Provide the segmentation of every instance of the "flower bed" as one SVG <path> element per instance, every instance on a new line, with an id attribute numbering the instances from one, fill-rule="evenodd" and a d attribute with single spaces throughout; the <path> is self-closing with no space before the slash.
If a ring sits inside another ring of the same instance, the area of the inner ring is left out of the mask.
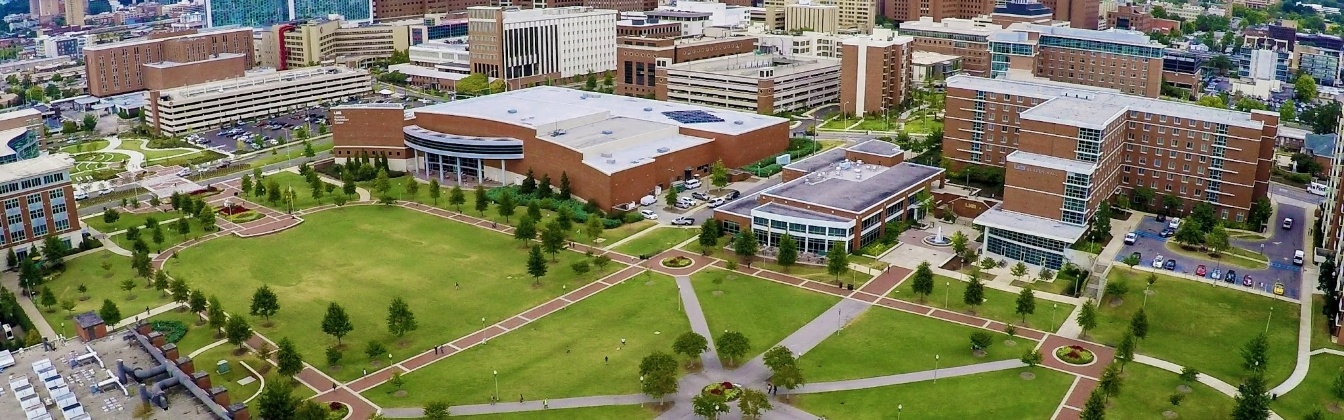
<path id="1" fill-rule="evenodd" d="M 1077 365 L 1089 365 L 1095 361 L 1095 355 L 1089 350 L 1080 346 L 1075 345 L 1056 348 L 1055 353 L 1056 357 L 1066 363 Z"/>
<path id="2" fill-rule="evenodd" d="M 689 266 L 693 264 L 693 260 L 683 256 L 678 256 L 665 259 L 660 263 L 664 266 L 671 268 L 680 268 Z"/>
<path id="3" fill-rule="evenodd" d="M 702 394 L 707 395 L 722 396 L 726 402 L 736 401 L 742 394 L 742 390 L 739 385 L 728 382 L 722 382 L 720 383 L 711 384 L 702 389 Z"/>
<path id="4" fill-rule="evenodd" d="M 210 186 L 205 188 L 189 192 L 189 195 L 199 197 L 206 197 L 215 195 L 221 192 L 219 188 L 212 186 Z"/>
<path id="5" fill-rule="evenodd" d="M 162 333 L 168 343 L 176 343 L 187 333 L 188 328 L 183 322 L 168 320 L 155 320 L 150 322 L 152 330 Z"/>
<path id="6" fill-rule="evenodd" d="M 254 211 L 247 211 L 234 215 L 230 216 L 226 216 L 225 219 L 231 222 L 236 223 L 244 223 L 256 220 L 261 218 L 265 215 Z"/>
<path id="7" fill-rule="evenodd" d="M 234 216 L 251 211 L 251 210 L 247 208 L 237 204 L 230 204 L 225 206 L 220 207 L 217 211 L 222 215 L 227 217 L 230 216 Z"/>

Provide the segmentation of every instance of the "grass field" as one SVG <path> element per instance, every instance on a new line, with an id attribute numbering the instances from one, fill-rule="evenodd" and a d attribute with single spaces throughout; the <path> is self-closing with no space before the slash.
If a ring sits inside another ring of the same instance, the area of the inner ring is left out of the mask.
<path id="1" fill-rule="evenodd" d="M 812 394 L 798 396 L 794 405 L 814 415 L 832 419 L 881 420 L 895 419 L 900 415 L 913 419 L 957 420 L 968 419 L 1013 419 L 1034 420 L 1050 418 L 1073 382 L 1074 376 L 1041 368 L 1031 370 L 1037 376 L 1031 381 L 1022 380 L 1018 369 L 942 379 L 937 382 L 927 381 L 869 389 Z"/>
<path id="2" fill-rule="evenodd" d="M 325 191 L 327 183 L 323 183 L 323 195 L 319 200 L 312 197 L 312 189 L 304 177 L 296 173 L 284 171 L 264 176 L 263 180 L 269 185 L 270 181 L 275 181 L 281 192 L 287 191 L 292 188 L 295 194 L 295 199 L 293 203 L 293 210 L 299 210 L 331 203 L 330 194 Z M 267 203 L 264 197 L 258 198 L 254 197 L 249 200 L 266 205 L 279 211 L 284 212 L 289 209 L 289 204 L 282 200 L 274 205 Z M 335 186 L 337 191 L 341 186 Z"/>
<path id="3" fill-rule="evenodd" d="M 294 141 L 281 146 L 274 148 L 274 153 L 268 152 L 261 158 L 255 160 L 250 163 L 250 167 L 263 167 L 271 164 L 283 162 L 303 156 L 303 147 L 302 142 Z M 315 153 L 320 153 L 331 150 L 335 145 L 328 136 L 323 140 L 315 141 L 311 140 Z"/>
<path id="4" fill-rule="evenodd" d="M 1311 349 L 1329 348 L 1339 350 L 1344 350 L 1344 345 L 1336 344 L 1331 341 L 1331 337 L 1325 325 L 1327 319 L 1318 312 L 1314 312 L 1311 318 L 1312 326 Z M 1318 295 L 1312 295 L 1312 299 L 1313 309 L 1323 308 L 1324 300 L 1322 296 Z"/>
<path id="5" fill-rule="evenodd" d="M 241 364 L 245 363 L 265 377 L 265 387 L 280 386 L 287 380 L 279 376 L 274 366 L 262 360 L 253 353 L 249 352 L 241 356 L 234 355 L 235 346 L 225 344 L 208 350 L 197 356 L 195 364 L 198 370 L 204 370 L 210 373 L 212 386 L 224 386 L 229 392 L 231 402 L 241 402 L 250 398 L 261 390 L 262 381 L 254 381 L 246 385 L 239 385 L 237 381 L 244 377 L 253 375 Z M 313 390 L 294 381 L 291 395 L 304 399 L 317 395 Z M 216 364 L 220 359 L 228 361 L 230 372 L 222 374 L 217 371 Z M 246 404 L 251 412 L 258 412 L 260 399 L 256 398 Z"/>
<path id="6" fill-rule="evenodd" d="M 1331 404 L 1341 404 L 1340 400 L 1333 397 L 1330 390 L 1335 377 L 1344 367 L 1344 357 L 1331 354 L 1320 354 L 1311 357 L 1310 369 L 1304 381 L 1291 391 L 1282 395 L 1271 405 L 1271 409 L 1283 417 L 1289 419 L 1301 419 L 1313 411 L 1320 410 L 1327 418 L 1336 419 L 1344 419 L 1344 413 L 1334 413 L 1327 409 Z"/>
<path id="7" fill-rule="evenodd" d="M 984 303 L 975 310 L 977 316 L 1012 324 L 1026 326 L 1045 331 L 1054 331 L 1072 311 L 1075 306 L 1068 304 L 1058 304 L 1057 309 L 1054 302 L 1037 298 L 1034 312 L 1026 317 L 1028 322 L 1022 323 L 1022 316 L 1016 313 L 1017 294 L 984 287 Z M 923 304 L 930 306 L 961 312 L 968 313 L 969 306 L 964 303 L 963 296 L 968 282 L 940 275 L 934 275 L 934 290 Z M 915 302 L 919 302 L 919 296 L 913 293 L 913 281 L 907 278 L 889 297 Z M 945 308 L 945 303 L 951 307 Z"/>
<path id="8" fill-rule="evenodd" d="M 177 229 L 177 222 L 160 222 L 160 228 L 163 234 L 164 241 L 160 243 L 153 242 L 153 234 L 151 230 L 141 228 L 140 233 L 142 239 L 149 247 L 151 252 L 156 253 L 180 243 L 212 233 L 204 230 L 198 220 L 194 217 L 186 219 L 190 230 L 182 235 Z M 129 250 L 133 248 L 133 242 L 127 239 L 125 233 L 111 236 L 112 241 L 123 248 Z M 169 213 L 164 217 L 181 217 L 175 213 Z"/>
<path id="9" fill-rule="evenodd" d="M 764 352 L 838 302 L 839 298 L 736 273 L 718 269 L 705 269 L 691 276 L 692 283 L 711 331 L 717 333 L 728 330 L 741 332 L 751 342 L 751 351 L 737 363 L 742 362 Z M 718 337 L 706 337 L 712 341 Z"/>
<path id="10" fill-rule="evenodd" d="M 456 418 L 479 420 L 569 420 L 574 419 L 597 420 L 618 420 L 653 419 L 659 414 L 651 409 L 636 405 L 626 405 L 624 406 L 608 406 L 568 409 L 555 409 L 540 411 L 462 416 L 452 416 Z"/>
<path id="11" fill-rule="evenodd" d="M 827 283 L 834 283 L 835 278 L 847 283 L 854 283 L 856 288 L 871 276 L 848 269 L 837 277 L 827 273 L 827 267 L 818 265 L 799 264 L 786 268 L 771 260 L 757 259 L 752 263 L 752 267 L 788 274 L 797 277 Z M 720 258 L 736 261 L 739 261 L 737 256 L 730 250 L 719 254 Z M 739 268 L 744 268 L 746 264 L 739 264 Z"/>
<path id="12" fill-rule="evenodd" d="M 1239 383 L 1244 374 L 1239 349 L 1258 334 L 1265 331 L 1265 323 L 1273 307 L 1273 316 L 1269 320 L 1269 365 L 1266 376 L 1270 383 L 1277 384 L 1288 376 L 1295 362 L 1299 312 L 1296 305 L 1270 298 L 1161 274 L 1153 287 L 1155 293 L 1148 297 L 1146 311 L 1150 326 L 1148 337 L 1139 344 L 1137 351 L 1184 366 L 1189 366 L 1230 383 Z M 1097 328 L 1089 333 L 1095 341 L 1109 345 L 1118 343 L 1132 316 L 1143 304 L 1142 286 L 1147 274 L 1117 266 L 1112 268 L 1109 281 L 1127 280 L 1133 290 L 1116 308 L 1107 302 L 1100 305 Z"/>
<path id="13" fill-rule="evenodd" d="M 1232 398 L 1205 385 L 1197 383 L 1190 384 L 1192 392 L 1188 394 L 1179 406 L 1172 406 L 1169 401 L 1170 395 L 1177 393 L 1177 387 L 1182 384 L 1177 374 L 1160 369 L 1136 363 L 1129 363 L 1124 370 L 1125 375 L 1121 393 L 1113 399 L 1106 413 L 1108 418 L 1123 419 L 1153 419 L 1162 418 L 1162 413 L 1168 410 L 1176 412 L 1183 419 L 1223 419 L 1230 418 L 1234 402 Z M 1301 418 L 1296 416 L 1290 416 L 1286 418 Z"/>
<path id="14" fill-rule="evenodd" d="M 629 255 L 655 255 L 661 252 L 672 248 L 684 241 L 698 235 L 700 229 L 692 228 L 663 227 L 652 230 L 611 249 Z"/>
<path id="15" fill-rule="evenodd" d="M 108 234 L 126 229 L 131 226 L 143 226 L 151 216 L 155 218 L 162 223 L 181 217 L 181 213 L 175 212 L 132 213 L 121 211 L 116 223 L 105 223 L 102 214 L 80 220 L 82 223 L 95 229 L 103 233 Z"/>
<path id="16" fill-rule="evenodd" d="M 175 321 L 180 322 L 187 326 L 187 332 L 176 344 L 181 355 L 185 356 L 193 352 L 219 340 L 214 337 L 215 331 L 205 324 L 197 325 L 198 316 L 188 311 L 179 311 L 173 310 L 153 316 L 148 320 Z M 233 347 L 226 344 L 221 344 L 226 347 Z"/>
<path id="17" fill-rule="evenodd" d="M 841 118 L 837 117 L 822 124 L 821 128 L 828 129 L 843 130 L 856 123 L 857 123 L 863 120 L 860 118 Z"/>
<path id="18" fill-rule="evenodd" d="M 65 146 L 60 148 L 61 152 L 73 154 L 84 152 L 90 152 L 100 150 L 108 145 L 110 141 L 103 139 L 98 139 L 96 140 L 87 140 L 71 145 Z"/>
<path id="19" fill-rule="evenodd" d="M 141 139 L 123 139 L 121 145 L 120 149 L 142 152 L 145 156 L 146 160 L 151 162 L 157 160 L 182 155 L 187 153 L 200 152 L 200 149 L 190 148 L 172 148 L 166 149 L 150 148 L 146 146 L 147 140 Z"/>
<path id="20" fill-rule="evenodd" d="M 145 279 L 137 278 L 130 266 L 130 258 L 119 256 L 107 251 L 100 251 L 91 254 L 68 260 L 66 270 L 47 281 L 44 286 L 50 288 L 60 301 L 70 299 L 76 302 L 76 308 L 69 314 L 57 305 L 54 313 L 42 308 L 43 316 L 52 328 L 65 335 L 74 336 L 74 327 L 71 319 L 71 315 L 89 311 L 98 311 L 106 298 L 115 303 L 124 318 L 132 317 L 147 307 L 157 307 L 170 301 L 158 291 L 145 288 Z M 133 279 L 137 287 L 129 293 L 119 288 L 124 279 Z M 81 283 L 87 287 L 88 300 L 79 300 L 78 287 Z M 109 271 L 102 268 L 104 261 L 108 263 Z M 105 320 L 110 324 L 121 320 Z M 61 323 L 67 324 L 63 333 Z"/>
<path id="21" fill-rule="evenodd" d="M 931 117 L 926 116 L 922 116 L 907 121 L 904 127 L 905 131 L 911 133 L 930 133 L 934 130 L 941 130 L 943 127 L 943 123 L 935 120 Z"/>
<path id="22" fill-rule="evenodd" d="M 636 277 L 491 341 L 404 375 L 406 396 L 398 397 L 390 383 L 365 391 L 364 396 L 383 407 L 418 407 L 429 401 L 441 400 L 453 405 L 486 403 L 495 391 L 496 378 L 501 399 L 508 402 L 520 394 L 528 401 L 569 397 L 639 393 L 640 386 L 638 368 L 641 359 L 656 350 L 670 353 L 672 343 L 678 335 L 690 330 L 686 317 L 677 306 L 677 290 L 674 280 L 664 275 Z M 628 339 L 625 348 L 621 350 L 620 339 Z"/>
<path id="23" fill-rule="evenodd" d="M 1031 340 L 1019 337 L 1013 339 L 1015 346 L 1007 346 L 1004 341 L 1009 336 L 991 332 L 996 338 L 982 359 L 972 355 L 970 337 L 973 332 L 984 330 L 898 311 L 874 307 L 855 319 L 840 332 L 830 337 L 800 358 L 800 363 L 809 381 L 819 382 L 881 376 L 935 369 L 935 355 L 938 368 L 943 368 L 1018 358 L 1036 344 Z"/>
<path id="24" fill-rule="evenodd" d="M 387 344 L 396 361 L 482 328 L 482 317 L 492 324 L 616 270 L 617 263 L 579 277 L 568 267 L 584 256 L 563 251 L 536 288 L 525 267 L 526 252 L 508 236 L 408 210 L 378 206 L 359 206 L 312 213 L 302 225 L 277 234 L 248 239 L 229 237 L 213 240 L 178 254 L 167 266 L 169 273 L 210 294 L 217 294 L 228 311 L 237 312 L 247 309 L 253 289 L 267 283 L 282 298 L 274 327 L 259 330 L 275 340 L 288 336 L 296 342 L 306 360 L 322 360 L 325 348 L 336 343 L 336 339 L 321 332 L 320 323 L 330 302 L 339 303 L 349 313 L 355 329 L 342 340 L 348 346 L 347 359 L 362 361 L 329 374 L 341 380 L 355 378 L 367 364 L 358 355 L 371 339 Z M 420 328 L 397 339 L 384 327 L 388 304 L 395 297 L 405 298 L 417 318 Z"/>

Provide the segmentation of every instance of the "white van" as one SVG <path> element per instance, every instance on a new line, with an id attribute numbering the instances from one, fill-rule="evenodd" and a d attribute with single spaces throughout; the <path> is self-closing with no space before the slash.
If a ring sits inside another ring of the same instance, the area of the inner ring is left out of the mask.
<path id="1" fill-rule="evenodd" d="M 1293 264 L 1300 266 L 1304 264 L 1305 255 L 1303 250 L 1296 250 L 1293 257 Z"/>
<path id="2" fill-rule="evenodd" d="M 701 186 L 701 182 L 699 178 L 692 178 L 685 181 L 683 185 L 685 189 L 696 189 Z"/>
<path id="3" fill-rule="evenodd" d="M 686 209 L 693 207 L 698 203 L 692 198 L 683 196 L 679 197 L 676 203 L 676 207 Z"/>

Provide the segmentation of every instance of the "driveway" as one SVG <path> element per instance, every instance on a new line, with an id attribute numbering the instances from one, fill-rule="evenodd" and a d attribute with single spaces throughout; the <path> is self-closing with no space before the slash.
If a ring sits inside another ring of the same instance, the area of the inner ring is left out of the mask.
<path id="1" fill-rule="evenodd" d="M 1205 265 L 1208 272 L 1218 269 L 1226 273 L 1229 268 L 1236 271 L 1239 285 L 1244 275 L 1250 275 L 1255 283 L 1252 287 L 1272 293 L 1274 282 L 1284 283 L 1286 297 L 1299 298 L 1302 293 L 1301 267 L 1292 264 L 1291 258 L 1296 250 L 1304 249 L 1304 236 L 1306 209 L 1292 205 L 1280 204 L 1277 209 L 1277 220 L 1271 221 L 1272 236 L 1265 240 L 1243 240 L 1235 239 L 1231 241 L 1234 247 L 1265 253 L 1271 262 L 1268 269 L 1250 270 L 1233 266 L 1229 267 L 1219 261 L 1207 258 L 1193 258 L 1171 252 L 1165 245 L 1168 239 L 1160 237 L 1159 233 L 1167 224 L 1158 222 L 1151 216 L 1145 218 L 1134 230 L 1140 237 L 1135 245 L 1124 246 L 1115 258 L 1120 261 L 1134 252 L 1140 252 L 1143 256 L 1140 264 L 1151 265 L 1155 257 L 1161 255 L 1164 259 L 1175 259 L 1177 272 L 1194 275 L 1198 265 Z M 1282 217 L 1292 217 L 1296 222 L 1291 230 L 1280 229 Z"/>

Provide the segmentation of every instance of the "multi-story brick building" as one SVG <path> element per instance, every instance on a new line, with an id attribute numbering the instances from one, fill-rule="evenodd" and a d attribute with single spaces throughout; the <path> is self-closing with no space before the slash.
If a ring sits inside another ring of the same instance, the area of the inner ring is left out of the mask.
<path id="1" fill-rule="evenodd" d="M 616 63 L 616 11 L 581 7 L 517 10 L 494 7 L 473 7 L 468 9 L 470 55 L 472 72 L 503 79 L 515 86 L 529 85 L 550 80 L 573 80 L 577 77 L 613 70 Z"/>
<path id="2" fill-rule="evenodd" d="M 747 53 L 656 67 L 655 98 L 662 100 L 769 114 L 785 111 L 798 112 L 838 102 L 840 89 L 840 61 L 836 59 L 805 57 L 791 58 L 779 55 Z"/>
<path id="3" fill-rule="evenodd" d="M 115 43 L 84 46 L 85 64 L 89 93 L 94 96 L 103 97 L 149 89 L 166 87 L 146 85 L 145 65 L 157 63 L 162 67 L 171 67 L 185 70 L 178 73 L 183 79 L 165 79 L 177 86 L 240 76 L 243 70 L 250 69 L 255 61 L 252 32 L 250 28 L 228 28 L 216 30 L 202 31 L 192 30 L 152 34 L 147 39 Z M 239 56 L 221 63 L 221 57 L 234 57 Z"/>
<path id="4" fill-rule="evenodd" d="M 75 161 L 65 154 L 48 155 L 41 152 L 41 137 L 37 130 L 41 123 L 41 114 L 32 108 L 0 114 L 0 141 L 4 142 L 0 150 L 0 200 L 4 209 L 4 219 L 0 221 L 0 253 L 12 250 L 21 258 L 28 257 L 48 236 L 55 236 L 73 248 L 82 242 L 81 227 L 75 210 L 76 204 L 69 173 Z"/>
<path id="5" fill-rule="evenodd" d="M 1004 31 L 995 33 L 989 37 L 991 53 L 991 77 L 1015 76 L 1008 73 L 1018 73 L 1060 82 L 1115 89 L 1128 94 L 1156 97 L 1160 96 L 1163 47 L 1151 43 L 1147 35 L 1130 32 L 1101 31 L 1026 24 L 1013 24 Z"/>
<path id="6" fill-rule="evenodd" d="M 1183 203 L 1178 212 L 1186 212 L 1197 202 L 1212 203 L 1219 218 L 1243 223 L 1254 200 L 1266 197 L 1278 122 L 1277 114 L 1260 111 L 1246 113 L 1117 93 L 1113 91 L 1051 83 L 955 76 L 947 80 L 947 111 L 943 151 L 956 167 L 979 165 L 1005 168 L 1005 190 L 1002 204 L 979 216 L 974 223 L 986 227 L 985 253 L 1059 269 L 1073 244 L 1081 238 L 1098 205 L 1118 194 L 1130 194 L 1138 188 L 1179 198 Z"/>
<path id="7" fill-rule="evenodd" d="M 995 7 L 990 16 L 992 23 L 1005 27 L 1017 23 L 1025 23 L 1047 25 L 1053 24 L 1054 15 L 1051 9 L 1033 0 L 1009 0 Z"/>
<path id="8" fill-rule="evenodd" d="M 1054 12 L 1054 20 L 1069 22 L 1071 28 L 1094 30 L 1100 28 L 1101 17 L 1100 8 L 1100 0 L 1043 0 L 1039 1 Z"/>
<path id="9" fill-rule="evenodd" d="M 467 8 L 475 6 L 488 6 L 491 2 L 487 0 L 373 0 L 372 4 L 373 17 L 374 21 L 384 21 L 420 17 L 425 15 L 449 13 L 458 13 L 465 12 Z"/>
<path id="10" fill-rule="evenodd" d="M 707 176 L 713 163 L 720 160 L 729 167 L 739 167 L 782 152 L 788 145 L 788 120 L 776 117 L 547 86 L 540 86 L 413 109 L 407 118 L 399 105 L 377 104 L 332 107 L 334 157 L 340 162 L 364 153 L 387 154 L 390 166 L 447 184 L 457 184 L 459 180 L 515 184 L 530 170 L 538 177 L 569 178 L 574 194 L 605 209 L 636 202 L 660 188 L 665 189 L 691 178 Z"/>
<path id="11" fill-rule="evenodd" d="M 989 35 L 1002 31 L 1004 27 L 988 22 L 951 18 L 936 22 L 931 18 L 921 16 L 920 20 L 901 23 L 898 32 L 902 35 L 914 37 L 912 48 L 915 50 L 962 57 L 962 68 L 967 74 L 977 76 L 988 76 L 990 69 Z"/>
<path id="12" fill-rule="evenodd" d="M 615 93 L 622 95 L 652 97 L 656 95 L 657 81 L 656 72 L 657 68 L 674 64 L 753 52 L 755 48 L 756 39 L 752 37 L 737 37 L 717 38 L 697 37 L 676 39 L 657 37 L 620 37 L 617 41 L 617 64 L 615 80 Z"/>
<path id="13" fill-rule="evenodd" d="M 927 16 L 934 21 L 941 21 L 947 18 L 970 19 L 990 14 L 997 3 L 993 0 L 920 0 L 918 1 L 885 1 L 882 14 L 891 20 L 901 22 L 915 21 Z"/>
<path id="14" fill-rule="evenodd" d="M 303 67 L 328 62 L 357 67 L 366 67 L 376 61 L 389 58 L 395 52 L 406 51 L 411 43 L 409 26 L 399 25 L 356 25 L 337 19 L 281 24 L 270 27 L 262 36 L 260 66 L 282 70 Z"/>
<path id="15" fill-rule="evenodd" d="M 853 115 L 862 115 L 895 110 L 909 97 L 913 75 L 911 62 L 913 37 L 899 36 L 892 39 L 875 39 L 867 37 L 855 37 L 842 42 L 840 89 L 841 112 Z"/>

